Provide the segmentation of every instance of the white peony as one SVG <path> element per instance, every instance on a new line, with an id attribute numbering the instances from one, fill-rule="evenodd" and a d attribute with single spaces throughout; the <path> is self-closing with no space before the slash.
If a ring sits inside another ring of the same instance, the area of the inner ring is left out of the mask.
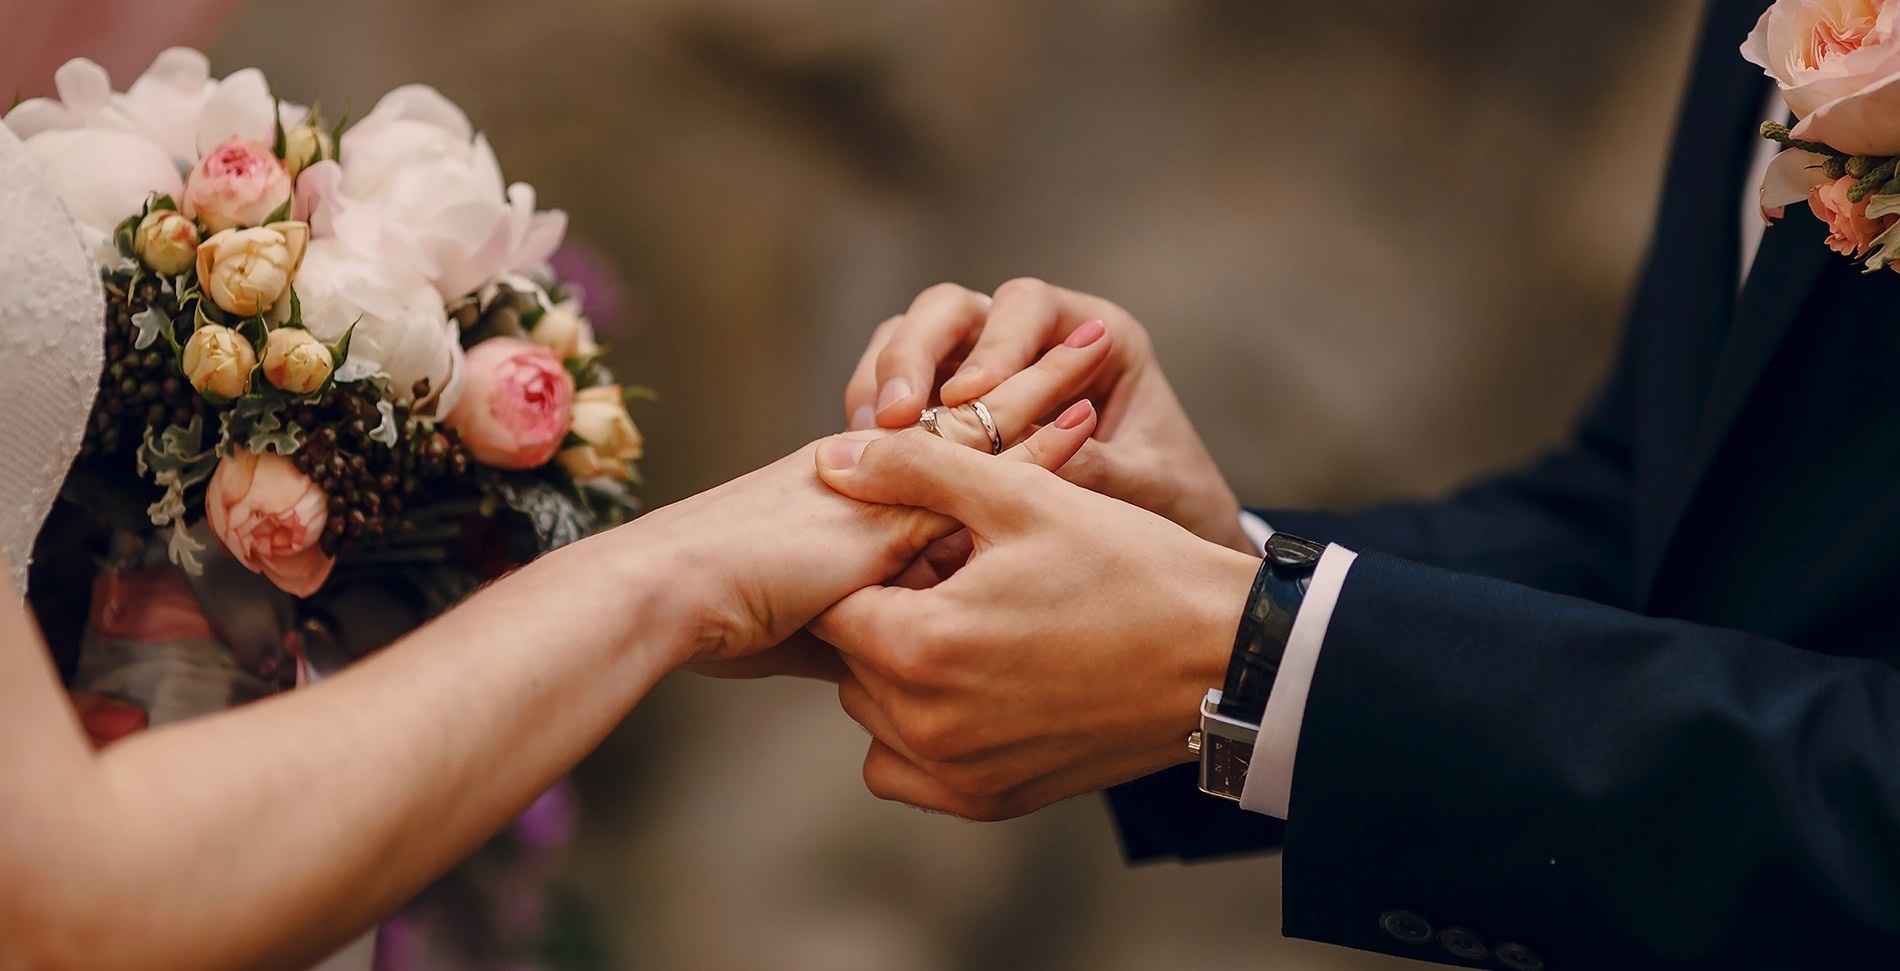
<path id="1" fill-rule="evenodd" d="M 151 193 L 181 196 L 184 175 L 204 152 L 235 136 L 268 143 L 274 139 L 271 93 L 263 74 L 252 68 L 218 81 L 211 80 L 205 55 L 184 47 L 161 52 L 150 68 L 123 93 L 115 93 L 104 67 L 81 57 L 67 62 L 55 73 L 56 98 L 36 98 L 22 102 L 6 114 L 4 121 L 47 171 L 76 220 L 94 237 L 101 261 L 116 259 L 109 234 L 119 222 L 138 213 Z M 301 124 L 308 115 L 307 108 L 284 103 L 279 114 L 287 126 Z"/>
<path id="2" fill-rule="evenodd" d="M 41 131 L 25 141 L 25 149 L 35 158 L 73 216 L 92 241 L 95 259 L 106 263 L 118 258 L 110 237 L 119 222 L 138 214 L 152 193 L 179 195 L 184 184 L 172 162 L 156 144 L 139 136 L 122 132 L 91 129 Z"/>
<path id="3" fill-rule="evenodd" d="M 393 90 L 344 135 L 339 149 L 340 161 L 311 166 L 299 179 L 298 212 L 307 214 L 318 237 L 340 237 L 361 252 L 402 263 L 434 284 L 445 302 L 479 291 L 506 273 L 537 268 L 553 254 L 565 233 L 566 215 L 560 211 L 535 212 L 535 191 L 524 183 L 506 184 L 492 149 L 460 109 L 431 87 L 413 85 Z"/>
<path id="4" fill-rule="evenodd" d="M 145 138 L 166 153 L 180 173 L 188 170 L 200 156 L 232 137 L 269 144 L 274 140 L 271 93 L 264 75 L 256 69 L 243 69 L 222 80 L 211 80 L 208 61 L 202 53 L 185 47 L 162 51 L 150 68 L 123 93 L 115 93 L 105 68 L 83 57 L 69 61 L 55 73 L 57 99 L 37 98 L 23 102 L 6 115 L 5 122 L 22 141 L 46 131 L 85 129 L 121 132 Z M 284 103 L 279 114 L 287 128 L 301 124 L 310 114 L 306 107 Z"/>
<path id="5" fill-rule="evenodd" d="M 439 294 L 429 282 L 405 268 L 366 255 L 335 239 L 317 239 L 310 242 L 294 284 L 306 328 L 321 341 L 334 344 L 355 326 L 344 371 L 339 377 L 381 370 L 390 377 L 395 395 L 407 397 L 416 380 L 428 379 L 431 395 L 417 406 L 419 416 L 447 416 L 459 397 L 462 374 L 462 352 L 457 325 L 449 319 Z"/>

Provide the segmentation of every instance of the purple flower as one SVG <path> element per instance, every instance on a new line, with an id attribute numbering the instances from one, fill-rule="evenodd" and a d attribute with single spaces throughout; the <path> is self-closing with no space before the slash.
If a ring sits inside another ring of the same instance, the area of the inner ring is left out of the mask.
<path id="1" fill-rule="evenodd" d="M 549 261 L 557 278 L 582 293 L 585 312 L 598 337 L 610 340 L 624 336 L 630 329 L 630 322 L 625 319 L 629 306 L 629 294 L 622 278 L 608 257 L 590 244 L 570 237 Z"/>
<path id="2" fill-rule="evenodd" d="M 563 848 L 573 840 L 577 828 L 578 810 L 570 784 L 565 779 L 557 783 L 527 808 L 514 825 L 514 835 L 527 849 L 551 852 Z"/>

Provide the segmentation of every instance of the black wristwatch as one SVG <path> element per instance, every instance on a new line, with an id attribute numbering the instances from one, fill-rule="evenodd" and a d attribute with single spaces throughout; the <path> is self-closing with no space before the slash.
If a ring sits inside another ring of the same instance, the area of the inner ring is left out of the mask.
<path id="1" fill-rule="evenodd" d="M 1202 703 L 1201 728 L 1189 736 L 1189 748 L 1200 760 L 1200 787 L 1204 792 L 1239 802 L 1264 711 L 1272 691 L 1289 638 L 1314 571 L 1325 545 L 1277 531 L 1266 541 L 1264 558 L 1242 617 L 1223 688 L 1210 689 Z"/>

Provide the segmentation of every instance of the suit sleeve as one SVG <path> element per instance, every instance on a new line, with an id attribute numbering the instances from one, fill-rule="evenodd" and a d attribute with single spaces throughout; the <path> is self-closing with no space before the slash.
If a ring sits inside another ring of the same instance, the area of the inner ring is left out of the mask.
<path id="1" fill-rule="evenodd" d="M 1377 555 L 1364 555 L 1346 579 L 1314 677 L 1305 716 L 1285 837 L 1284 930 L 1294 936 L 1428 960 L 1453 960 L 1430 940 L 1408 944 L 1382 929 L 1382 915 L 1399 912 L 1533 950 L 1550 967 L 1743 969 L 1888 966 L 1900 949 L 1900 672 L 1879 662 L 1813 653 L 1747 634 L 1640 616 L 1598 604 Z"/>
<path id="2" fill-rule="evenodd" d="M 1272 528 L 1358 551 L 1381 551 L 1420 562 L 1612 604 L 1629 605 L 1635 585 L 1631 548 L 1630 418 L 1631 348 L 1624 347 L 1624 361 L 1580 424 L 1572 441 L 1523 470 L 1480 482 L 1439 503 L 1398 503 L 1350 515 L 1265 509 L 1258 513 Z M 1198 792 L 1195 766 L 1186 765 L 1116 787 L 1107 793 L 1125 854 L 1132 863 L 1171 858 L 1187 860 L 1269 850 L 1281 845 L 1280 823 Z"/>

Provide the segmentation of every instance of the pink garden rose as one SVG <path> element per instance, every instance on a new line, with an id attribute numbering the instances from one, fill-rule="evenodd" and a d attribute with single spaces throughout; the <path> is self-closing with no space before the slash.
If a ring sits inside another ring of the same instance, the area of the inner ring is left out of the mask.
<path id="1" fill-rule="evenodd" d="M 213 532 L 228 552 L 246 568 L 262 574 L 283 591 L 305 598 L 322 587 L 334 565 L 334 559 L 324 554 L 319 545 L 329 518 L 326 494 L 288 459 L 273 453 L 256 454 L 241 448 L 219 463 L 207 487 L 206 514 Z"/>
<path id="2" fill-rule="evenodd" d="M 1900 15 L 1900 0 L 1777 0 L 1762 16 L 1741 50 L 1745 58 L 1765 69 L 1777 82 L 1784 97 L 1799 120 L 1794 136 L 1815 141 L 1852 155 L 1881 156 L 1900 154 L 1900 38 L 1894 30 Z"/>
<path id="3" fill-rule="evenodd" d="M 574 383 L 557 355 L 545 348 L 512 338 L 491 338 L 466 352 L 464 388 L 446 423 L 458 431 L 474 458 L 486 465 L 507 469 L 528 469 L 546 464 L 557 453 L 568 431 Z"/>
<path id="4" fill-rule="evenodd" d="M 235 227 L 253 227 L 262 225 L 291 198 L 292 180 L 281 161 L 276 158 L 270 148 L 260 143 L 232 137 L 199 160 L 188 176 L 181 205 L 185 214 L 201 222 L 212 233 Z"/>
<path id="5" fill-rule="evenodd" d="M 1867 210 L 1874 197 L 1870 195 L 1855 203 L 1849 200 L 1849 192 L 1858 181 L 1850 176 L 1814 187 L 1811 191 L 1809 202 L 1814 215 L 1830 227 L 1829 247 L 1838 254 L 1858 259 L 1866 256 L 1872 251 L 1875 241 L 1899 220 L 1900 216 L 1891 215 L 1880 218 L 1869 218 Z"/>

